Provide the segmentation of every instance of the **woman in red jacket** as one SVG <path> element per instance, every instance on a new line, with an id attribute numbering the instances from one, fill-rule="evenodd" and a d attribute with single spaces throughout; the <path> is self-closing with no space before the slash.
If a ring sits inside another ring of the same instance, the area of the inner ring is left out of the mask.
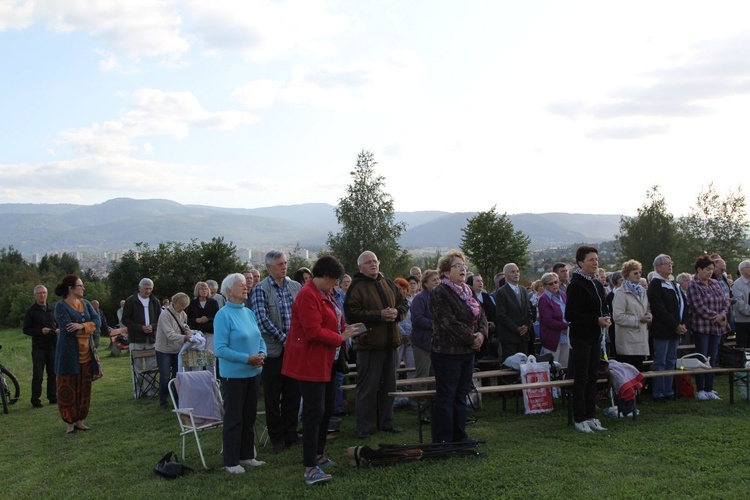
<path id="1" fill-rule="evenodd" d="M 323 256 L 316 262 L 312 269 L 313 279 L 303 286 L 293 304 L 290 331 L 286 342 L 282 370 L 284 375 L 300 381 L 301 394 L 304 401 L 302 418 L 303 426 L 303 463 L 305 467 L 304 477 L 307 485 L 331 481 L 331 475 L 320 469 L 335 464 L 324 455 L 328 426 L 333 408 L 333 363 L 338 350 L 361 327 L 359 323 L 346 327 L 342 312 L 332 293 L 333 287 L 344 273 L 343 265 L 333 256 Z"/>

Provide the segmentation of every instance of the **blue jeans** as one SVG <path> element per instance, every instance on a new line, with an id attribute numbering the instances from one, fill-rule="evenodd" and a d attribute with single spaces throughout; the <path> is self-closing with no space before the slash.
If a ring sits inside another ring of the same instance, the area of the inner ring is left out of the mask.
<path id="1" fill-rule="evenodd" d="M 167 405 L 168 393 L 168 384 L 171 379 L 175 377 L 178 369 L 178 353 L 165 353 L 156 351 L 156 358 L 159 371 L 159 401 L 161 406 Z"/>
<path id="2" fill-rule="evenodd" d="M 657 371 L 674 370 L 676 365 L 677 353 L 677 348 L 679 344 L 679 338 L 672 339 L 653 339 L 654 354 L 653 358 L 652 371 Z M 666 376 L 664 377 L 656 377 L 653 379 L 652 394 L 654 398 L 670 397 L 674 395 L 673 384 L 673 376 Z"/>
<path id="3" fill-rule="evenodd" d="M 437 443 L 448 442 L 459 442 L 467 440 L 468 436 L 465 430 L 466 420 L 467 397 L 472 385 L 472 377 L 474 365 L 474 353 L 454 355 L 437 353 L 433 352 L 431 356 L 432 365 L 435 375 L 435 383 L 436 393 L 434 399 L 432 411 L 432 426 L 433 442 Z"/>
<path id="4" fill-rule="evenodd" d="M 718 349 L 722 336 L 718 335 L 706 334 L 694 332 L 695 350 L 709 358 L 710 367 L 716 367 L 717 361 Z M 707 374 L 696 374 L 696 390 L 709 392 L 713 390 L 714 382 L 714 373 Z"/>

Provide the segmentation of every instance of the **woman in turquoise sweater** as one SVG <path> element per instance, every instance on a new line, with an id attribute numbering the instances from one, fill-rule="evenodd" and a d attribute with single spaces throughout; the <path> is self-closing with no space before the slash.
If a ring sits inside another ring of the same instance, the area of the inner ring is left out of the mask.
<path id="1" fill-rule="evenodd" d="M 222 282 L 221 291 L 228 300 L 227 304 L 214 317 L 214 344 L 217 356 L 221 361 L 221 374 L 224 379 L 224 399 L 223 452 L 224 464 L 228 472 L 235 474 L 244 473 L 244 466 L 258 466 L 266 464 L 255 459 L 254 434 L 259 388 L 259 378 L 266 355 L 266 345 L 261 336 L 254 313 L 244 305 L 248 295 L 245 278 L 242 274 L 236 273 L 227 276 Z"/>

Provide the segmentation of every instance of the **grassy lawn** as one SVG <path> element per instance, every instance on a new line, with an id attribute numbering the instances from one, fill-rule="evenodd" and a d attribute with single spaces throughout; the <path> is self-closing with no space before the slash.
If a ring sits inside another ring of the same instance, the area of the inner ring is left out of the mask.
<path id="1" fill-rule="evenodd" d="M 161 410 L 156 400 L 132 400 L 128 357 L 112 358 L 102 353 L 105 377 L 95 383 L 88 423 L 95 430 L 68 436 L 55 406 L 33 409 L 29 402 L 31 372 L 30 339 L 17 330 L 1 330 L 0 360 L 16 374 L 22 386 L 21 400 L 6 415 L 0 414 L 0 477 L 4 478 L 1 496 L 7 498 L 371 498 L 746 498 L 750 487 L 747 459 L 750 455 L 749 405 L 743 402 L 729 405 L 726 377 L 717 378 L 717 388 L 724 401 L 682 401 L 660 404 L 642 404 L 638 421 L 600 418 L 609 431 L 590 435 L 575 432 L 567 426 L 566 409 L 559 407 L 552 415 L 528 416 L 516 412 L 512 401 L 503 412 L 498 398 L 485 398 L 485 406 L 469 430 L 472 437 L 486 440 L 483 456 L 398 464 L 386 467 L 349 468 L 346 464 L 345 447 L 360 444 L 417 443 L 416 415 L 411 409 L 397 409 L 397 424 L 406 430 L 401 436 L 376 435 L 367 442 L 356 439 L 353 416 L 344 417 L 340 437 L 328 443 L 329 455 L 338 465 L 330 470 L 335 479 L 328 485 L 310 487 L 303 484 L 300 446 L 275 456 L 260 448 L 258 458 L 269 464 L 235 477 L 222 470 L 220 430 L 203 434 L 204 451 L 211 470 L 203 471 L 194 442 L 188 441 L 186 464 L 196 469 L 196 473 L 170 482 L 153 474 L 153 464 L 167 451 L 181 452 L 175 415 Z"/>

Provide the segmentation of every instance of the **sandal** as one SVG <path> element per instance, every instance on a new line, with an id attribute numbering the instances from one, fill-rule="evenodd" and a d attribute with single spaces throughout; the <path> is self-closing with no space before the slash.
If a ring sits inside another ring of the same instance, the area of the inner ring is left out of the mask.
<path id="1" fill-rule="evenodd" d="M 305 471 L 304 477 L 306 485 L 311 485 L 324 483 L 329 482 L 332 478 L 331 474 L 327 474 L 317 467 Z"/>

